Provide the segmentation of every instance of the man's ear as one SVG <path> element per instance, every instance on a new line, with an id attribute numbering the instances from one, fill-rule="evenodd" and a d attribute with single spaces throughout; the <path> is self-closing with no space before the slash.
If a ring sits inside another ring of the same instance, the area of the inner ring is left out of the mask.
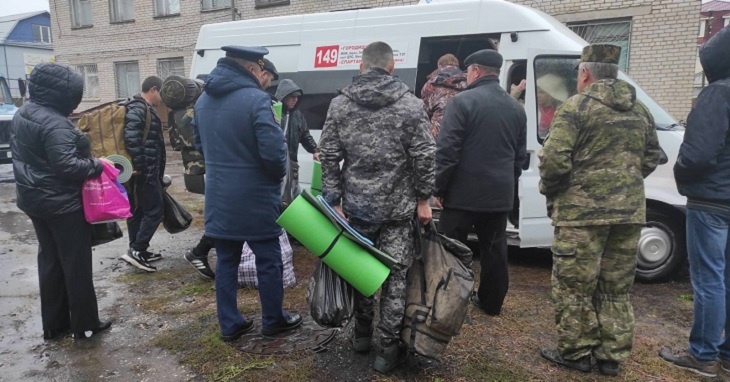
<path id="1" fill-rule="evenodd" d="M 387 71 L 392 75 L 394 72 L 395 68 L 395 64 L 394 60 L 391 60 L 388 65 Z"/>

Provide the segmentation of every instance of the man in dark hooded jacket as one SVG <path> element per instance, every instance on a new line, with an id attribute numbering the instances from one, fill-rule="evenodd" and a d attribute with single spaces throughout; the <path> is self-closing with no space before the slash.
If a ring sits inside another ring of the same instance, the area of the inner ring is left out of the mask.
<path id="1" fill-rule="evenodd" d="M 689 348 L 674 355 L 669 349 L 663 349 L 660 355 L 675 365 L 709 377 L 717 376 L 718 369 L 718 357 L 723 370 L 730 370 L 730 306 L 727 302 L 730 297 L 730 279 L 727 274 L 730 267 L 730 189 L 730 28 L 726 27 L 701 47 L 699 55 L 706 76 L 710 84 L 702 90 L 688 119 L 688 124 L 674 170 L 679 192 L 687 197 L 687 245 L 694 296 L 694 319 L 689 339 Z"/>
<path id="2" fill-rule="evenodd" d="M 453 54 L 447 54 L 438 59 L 438 68 L 428 76 L 428 80 L 421 90 L 421 98 L 425 105 L 426 111 L 431 121 L 430 131 L 435 140 L 438 137 L 444 112 L 447 104 L 454 96 L 466 88 L 466 74 L 459 67 L 459 61 Z"/>
<path id="3" fill-rule="evenodd" d="M 281 125 L 284 130 L 289 152 L 289 159 L 294 163 L 291 163 L 292 178 L 295 183 L 291 186 L 295 190 L 292 194 L 297 195 L 299 192 L 298 179 L 299 169 L 297 156 L 300 143 L 308 152 L 313 154 L 313 158 L 315 161 L 319 160 L 319 151 L 316 143 L 309 131 L 306 120 L 301 112 L 297 107 L 303 94 L 302 89 L 289 79 L 284 79 L 279 82 L 275 97 L 282 102 L 282 114 Z"/>
<path id="4" fill-rule="evenodd" d="M 135 173 L 129 183 L 130 191 L 129 195 L 134 215 L 127 220 L 130 246 L 127 253 L 120 257 L 131 265 L 148 272 L 156 272 L 156 267 L 149 262 L 160 260 L 162 255 L 148 251 L 151 239 L 162 221 L 163 215 L 162 182 L 166 161 L 166 152 L 161 121 L 155 107 L 162 102 L 160 92 L 162 81 L 159 77 L 152 76 L 145 79 L 142 84 L 142 92 L 132 97 L 126 107 L 124 135 L 125 146 L 131 157 Z"/>
<path id="5" fill-rule="evenodd" d="M 374 365 L 376 372 L 387 373 L 397 366 L 403 353 L 399 341 L 405 309 L 406 289 L 406 275 L 414 257 L 414 236 L 413 217 L 417 212 L 420 223 L 427 224 L 431 219 L 430 199 L 434 183 L 433 162 L 434 142 L 428 130 L 428 119 L 421 101 L 409 92 L 408 86 L 392 75 L 394 64 L 392 47 L 382 42 L 375 42 L 365 48 L 362 55 L 361 74 L 331 102 L 320 141 L 323 188 L 323 196 L 342 216 L 348 218 L 352 227 L 366 236 L 398 261 L 383 285 L 381 299 L 378 350 Z M 355 317 L 356 321 L 351 339 L 354 351 L 366 352 L 370 350 L 374 312 L 374 297 L 358 296 Z"/>
<path id="6" fill-rule="evenodd" d="M 261 89 L 262 83 L 259 79 L 264 66 L 263 56 L 269 51 L 261 47 L 224 46 L 226 57 L 219 60 L 205 83 L 204 91 L 194 108 L 195 147 L 204 155 L 206 172 L 205 203 L 205 234 L 214 239 L 218 259 L 215 280 L 218 317 L 222 340 L 233 341 L 252 329 L 253 321 L 244 319 L 237 307 L 238 270 L 244 243 L 248 243 L 255 254 L 260 299 L 262 307 L 262 334 L 271 335 L 297 328 L 302 320 L 300 314 L 283 312 L 283 265 L 279 238 L 283 230 L 275 223 L 280 211 L 281 198 L 280 189 L 282 179 L 286 172 L 286 146 L 281 128 L 275 120 L 270 96 Z"/>

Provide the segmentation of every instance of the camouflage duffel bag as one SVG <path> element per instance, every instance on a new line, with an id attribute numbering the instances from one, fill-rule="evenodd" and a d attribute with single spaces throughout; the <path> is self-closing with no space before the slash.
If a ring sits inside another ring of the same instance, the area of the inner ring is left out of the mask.
<path id="1" fill-rule="evenodd" d="M 437 232 L 432 222 L 425 230 L 425 234 L 418 234 L 417 246 L 421 255 L 410 268 L 407 278 L 407 293 L 404 323 L 400 339 L 408 346 L 409 350 L 426 357 L 439 360 L 452 337 L 459 334 L 468 310 L 470 297 L 474 286 L 474 274 L 471 269 L 472 253 L 470 249 L 460 242 L 446 237 Z"/>

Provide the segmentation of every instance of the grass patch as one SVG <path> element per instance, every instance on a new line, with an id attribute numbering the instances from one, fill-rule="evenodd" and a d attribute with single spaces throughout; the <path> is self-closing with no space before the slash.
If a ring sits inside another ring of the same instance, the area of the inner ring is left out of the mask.
<path id="1" fill-rule="evenodd" d="M 692 302 L 694 301 L 694 297 L 693 294 L 680 294 L 679 296 L 679 300 L 687 302 Z"/>

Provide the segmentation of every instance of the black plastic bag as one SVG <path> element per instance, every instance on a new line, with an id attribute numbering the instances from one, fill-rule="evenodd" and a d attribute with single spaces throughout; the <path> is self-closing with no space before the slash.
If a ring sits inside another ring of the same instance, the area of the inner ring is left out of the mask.
<path id="1" fill-rule="evenodd" d="M 163 201 L 164 209 L 163 226 L 169 233 L 173 234 L 181 232 L 190 227 L 193 218 L 191 214 L 180 205 L 167 191 L 163 191 Z"/>
<path id="2" fill-rule="evenodd" d="M 123 237 L 123 232 L 120 227 L 118 223 L 114 222 L 108 222 L 106 223 L 92 224 L 92 247 L 110 242 Z"/>
<path id="3" fill-rule="evenodd" d="M 310 313 L 314 321 L 321 326 L 328 327 L 344 327 L 354 314 L 354 291 L 351 285 L 344 280 L 325 264 L 319 261 L 317 265 L 309 286 L 307 293 L 307 300 L 310 306 Z"/>

